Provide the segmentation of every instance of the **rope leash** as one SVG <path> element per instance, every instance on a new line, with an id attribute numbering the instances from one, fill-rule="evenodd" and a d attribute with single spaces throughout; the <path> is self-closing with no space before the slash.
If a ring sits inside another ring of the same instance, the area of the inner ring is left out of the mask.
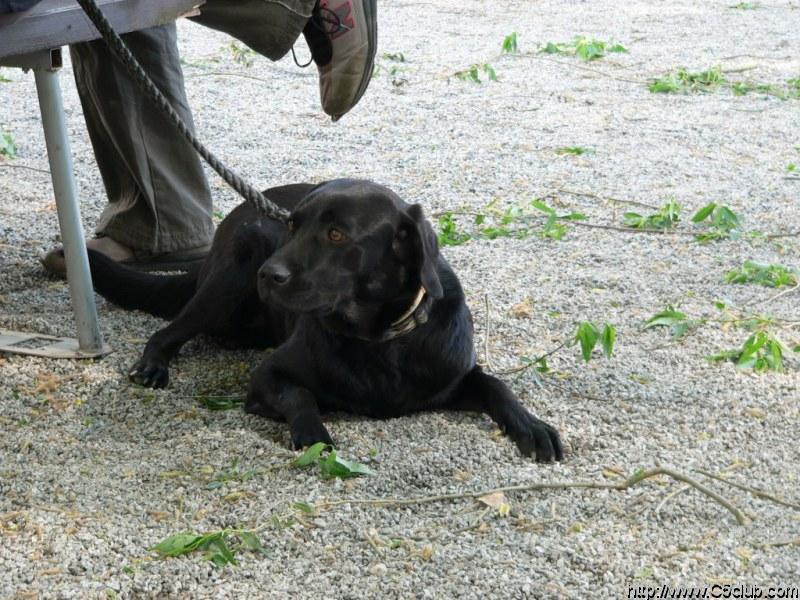
<path id="1" fill-rule="evenodd" d="M 285 223 L 289 220 L 290 213 L 267 198 L 223 163 L 197 139 L 146 73 L 117 33 L 113 29 L 94 0 L 76 0 L 94 25 L 114 54 L 133 77 L 141 89 L 173 124 L 184 138 L 197 152 L 221 177 L 228 184 L 261 212 L 270 218 Z"/>

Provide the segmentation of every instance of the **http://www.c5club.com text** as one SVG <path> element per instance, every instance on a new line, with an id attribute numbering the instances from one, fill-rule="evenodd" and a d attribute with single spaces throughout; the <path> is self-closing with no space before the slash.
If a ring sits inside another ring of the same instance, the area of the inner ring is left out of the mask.
<path id="1" fill-rule="evenodd" d="M 800 600 L 800 585 L 762 585 L 740 584 L 715 584 L 706 586 L 690 587 L 684 587 L 664 585 L 644 585 L 628 586 L 627 599 L 632 600 L 688 599 L 765 599 Z"/>

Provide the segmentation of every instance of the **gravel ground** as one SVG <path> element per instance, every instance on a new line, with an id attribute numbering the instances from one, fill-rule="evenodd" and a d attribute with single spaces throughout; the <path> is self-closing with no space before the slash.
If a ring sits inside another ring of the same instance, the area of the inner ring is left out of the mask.
<path id="1" fill-rule="evenodd" d="M 559 465 L 539 465 L 525 458 L 483 416 L 435 413 L 387 421 L 338 416 L 329 423 L 344 456 L 369 463 L 377 474 L 352 481 L 323 482 L 315 472 L 291 469 L 286 426 L 231 411 L 211 412 L 198 404 L 198 394 L 241 394 L 259 353 L 227 350 L 204 338 L 190 343 L 174 367 L 169 390 L 154 392 L 135 387 L 123 375 L 160 321 L 99 302 L 103 332 L 116 351 L 102 361 L 51 361 L 7 355 L 0 362 L 0 596 L 26 598 L 158 597 L 163 598 L 438 598 L 629 597 L 629 586 L 800 585 L 800 452 L 797 444 L 799 360 L 788 358 L 785 373 L 754 374 L 703 357 L 742 344 L 747 330 L 713 321 L 675 344 L 663 328 L 641 330 L 642 321 L 672 302 L 694 318 L 720 318 L 714 300 L 784 319 L 772 327 L 789 346 L 799 344 L 797 296 L 754 285 L 725 285 L 723 273 L 749 259 L 800 266 L 798 238 L 748 238 L 699 245 L 686 235 L 639 234 L 569 225 L 564 239 L 479 239 L 443 250 L 462 278 L 475 317 L 481 360 L 488 326 L 491 365 L 506 371 L 557 346 L 584 319 L 613 323 L 618 330 L 615 357 L 583 363 L 575 346 L 548 358 L 553 373 L 539 379 L 530 369 L 505 377 L 525 403 L 562 432 L 568 451 Z M 262 186 L 347 175 L 373 179 L 424 205 L 428 213 L 480 210 L 492 200 L 502 207 L 539 197 L 562 210 L 583 212 L 594 224 L 621 225 L 624 210 L 649 212 L 608 198 L 660 205 L 673 197 L 685 207 L 678 232 L 691 232 L 688 214 L 711 201 L 727 204 L 743 217 L 746 230 L 774 234 L 800 230 L 800 182 L 787 165 L 800 162 L 800 101 L 758 93 L 650 94 L 645 81 L 681 66 L 699 71 L 719 64 L 732 80 L 778 84 L 800 75 L 800 4 L 774 0 L 750 10 L 727 1 L 584 1 L 420 2 L 397 0 L 381 5 L 380 70 L 357 110 L 335 125 L 320 114 L 314 70 L 254 57 L 251 67 L 236 61 L 228 38 L 187 23 L 180 24 L 187 85 L 200 136 L 230 164 Z M 18 158 L 0 161 L 0 326 L 63 335 L 74 332 L 66 285 L 45 276 L 36 258 L 56 240 L 57 224 L 46 159 L 31 75 L 0 69 L 0 127 L 18 143 Z M 664 476 L 622 491 L 586 489 L 506 492 L 509 515 L 465 499 L 383 507 L 343 504 L 303 517 L 291 504 L 377 497 L 407 498 L 567 480 L 618 483 L 639 469 L 660 465 L 693 475 L 735 503 L 750 519 L 743 527 L 713 499 Z M 242 551 L 238 567 L 217 568 L 199 555 L 160 561 L 146 548 L 179 531 L 205 532 L 240 525 L 258 528 L 269 558 Z M 104 196 L 67 64 L 62 81 L 86 229 L 90 232 Z M 536 45 L 570 40 L 579 34 L 620 41 L 631 51 L 587 63 L 571 56 L 535 54 Z M 790 499 L 794 509 L 702 477 L 701 468 Z M 499 81 L 463 82 L 451 74 L 484 61 L 494 67 Z M 225 214 L 239 201 L 214 177 L 216 207 Z M 516 30 L 522 56 L 500 56 L 500 42 Z M 556 151 L 574 145 L 592 150 L 578 157 Z M 383 53 L 402 53 L 406 62 L 394 62 Z"/>

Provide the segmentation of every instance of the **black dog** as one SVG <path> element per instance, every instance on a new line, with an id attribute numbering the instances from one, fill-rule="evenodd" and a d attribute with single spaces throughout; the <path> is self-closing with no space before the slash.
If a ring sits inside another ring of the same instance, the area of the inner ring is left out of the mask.
<path id="1" fill-rule="evenodd" d="M 484 373 L 475 361 L 472 320 L 457 278 L 438 250 L 436 237 L 420 206 L 407 204 L 387 188 L 366 181 L 338 180 L 317 185 L 295 184 L 266 190 L 266 196 L 292 212 L 289 227 L 261 216 L 247 203 L 238 207 L 220 224 L 209 254 L 199 272 L 172 276 L 149 275 L 130 270 L 93 251 L 89 254 L 96 291 L 118 305 L 174 320 L 151 337 L 140 360 L 129 374 L 134 381 L 149 387 L 164 387 L 168 381 L 168 364 L 185 342 L 200 333 L 226 338 L 240 345 L 276 348 L 253 373 L 245 408 L 249 412 L 288 422 L 295 448 L 332 440 L 321 419 L 320 411 L 338 410 L 378 417 L 392 417 L 423 410 L 464 410 L 485 412 L 515 441 L 522 453 L 544 461 L 563 458 L 562 446 L 557 431 L 528 412 L 501 381 Z"/>

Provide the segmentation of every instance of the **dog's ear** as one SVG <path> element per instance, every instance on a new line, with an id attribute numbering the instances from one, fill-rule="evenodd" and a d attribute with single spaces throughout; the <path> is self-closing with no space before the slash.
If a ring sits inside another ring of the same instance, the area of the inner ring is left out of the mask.
<path id="1" fill-rule="evenodd" d="M 443 297 L 443 291 L 436 267 L 438 256 L 438 244 L 436 235 L 430 224 L 425 218 L 420 205 L 414 204 L 407 209 L 395 236 L 395 250 L 397 254 L 406 259 L 413 269 L 417 270 L 420 283 L 432 298 L 437 299 Z"/>

